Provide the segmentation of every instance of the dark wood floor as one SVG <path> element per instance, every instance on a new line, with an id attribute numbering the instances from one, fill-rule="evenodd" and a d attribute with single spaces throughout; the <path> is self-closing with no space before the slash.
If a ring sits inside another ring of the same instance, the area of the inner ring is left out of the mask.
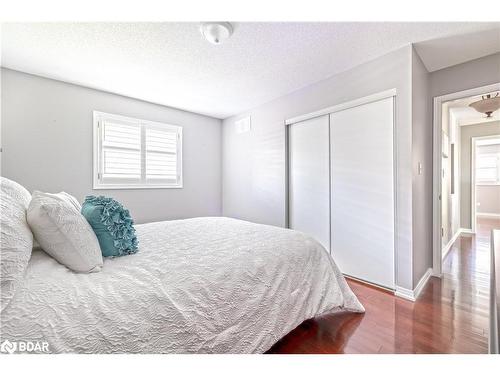
<path id="1" fill-rule="evenodd" d="M 269 353 L 488 353 L 489 274 L 490 262 L 490 232 L 492 228 L 500 228 L 500 220 L 492 219 L 479 219 L 476 235 L 464 235 L 457 239 L 444 261 L 442 279 L 432 277 L 415 303 L 399 298 L 388 292 L 357 282 L 349 280 L 349 284 L 367 310 L 364 315 L 349 313 L 333 314 L 306 321 L 282 339 L 270 349 Z"/>

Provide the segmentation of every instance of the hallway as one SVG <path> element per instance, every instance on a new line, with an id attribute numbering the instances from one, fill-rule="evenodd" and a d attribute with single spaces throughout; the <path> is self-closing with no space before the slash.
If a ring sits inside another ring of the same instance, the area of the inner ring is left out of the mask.
<path id="1" fill-rule="evenodd" d="M 490 260 L 490 237 L 491 229 L 500 227 L 500 219 L 492 219 L 480 218 L 478 222 L 477 235 L 463 235 L 458 238 L 443 263 L 443 275 L 441 279 L 432 277 L 415 303 L 396 297 L 391 293 L 354 281 L 347 281 L 366 309 L 366 314 L 340 313 L 306 321 L 272 347 L 269 353 L 488 353 L 489 276 Z"/>

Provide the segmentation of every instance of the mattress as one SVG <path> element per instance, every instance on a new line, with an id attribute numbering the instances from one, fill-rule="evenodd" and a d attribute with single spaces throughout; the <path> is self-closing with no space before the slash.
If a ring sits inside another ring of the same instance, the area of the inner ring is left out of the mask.
<path id="1" fill-rule="evenodd" d="M 139 243 L 139 253 L 122 257 L 105 259 L 102 272 L 87 274 L 74 273 L 40 250 L 33 252 L 23 283 L 1 316 L 1 340 L 47 342 L 50 353 L 262 353 L 305 320 L 322 314 L 345 310 L 363 312 L 363 307 L 350 289 L 331 256 L 318 242 L 302 232 L 227 218 L 219 217 L 157 222 L 136 226 Z"/>

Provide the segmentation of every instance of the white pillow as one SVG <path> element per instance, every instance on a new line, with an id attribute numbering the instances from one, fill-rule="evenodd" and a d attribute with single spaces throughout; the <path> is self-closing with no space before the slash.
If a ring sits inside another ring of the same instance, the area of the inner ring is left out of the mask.
<path id="1" fill-rule="evenodd" d="M 103 264 L 102 254 L 96 235 L 88 222 L 79 210 L 80 205 L 76 199 L 67 193 L 52 194 L 35 191 L 27 211 L 27 218 L 36 240 L 40 245 L 42 249 L 63 265 L 77 272 L 99 272 Z"/>
<path id="2" fill-rule="evenodd" d="M 22 280 L 30 258 L 33 245 L 33 236 L 26 220 L 26 210 L 31 199 L 30 193 L 22 186 L 15 182 L 1 176 L 0 213 L 0 227 L 1 231 L 0 244 L 0 285 L 1 299 L 0 297 L 1 312 L 6 307 L 12 298 L 18 285 Z"/>
<path id="3" fill-rule="evenodd" d="M 70 204 L 79 212 L 81 212 L 82 207 L 81 205 L 76 198 L 69 194 L 65 192 L 62 192 L 58 194 L 50 194 L 55 197 L 58 196 Z M 48 194 L 50 193 L 45 193 Z"/>
<path id="4" fill-rule="evenodd" d="M 56 194 L 48 193 L 43 193 L 35 190 L 34 194 L 42 194 L 47 197 L 52 198 L 56 200 L 64 202 L 71 206 L 80 213 L 82 207 L 81 205 L 76 198 L 69 194 L 65 192 L 64 191 Z"/>

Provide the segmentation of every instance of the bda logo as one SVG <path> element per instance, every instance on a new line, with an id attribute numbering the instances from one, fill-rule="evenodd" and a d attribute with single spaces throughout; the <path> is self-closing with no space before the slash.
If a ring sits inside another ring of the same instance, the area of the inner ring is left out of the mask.
<path id="1" fill-rule="evenodd" d="M 0 346 L 0 352 L 2 352 L 12 354 L 16 351 L 17 347 L 17 343 L 15 342 L 10 342 L 9 340 L 5 340 Z"/>
<path id="2" fill-rule="evenodd" d="M 10 342 L 9 340 L 5 340 L 0 346 L 0 352 L 12 354 L 15 352 L 24 353 L 22 352 L 35 353 L 49 353 L 49 346 L 48 342 L 44 341 L 24 341 Z"/>

